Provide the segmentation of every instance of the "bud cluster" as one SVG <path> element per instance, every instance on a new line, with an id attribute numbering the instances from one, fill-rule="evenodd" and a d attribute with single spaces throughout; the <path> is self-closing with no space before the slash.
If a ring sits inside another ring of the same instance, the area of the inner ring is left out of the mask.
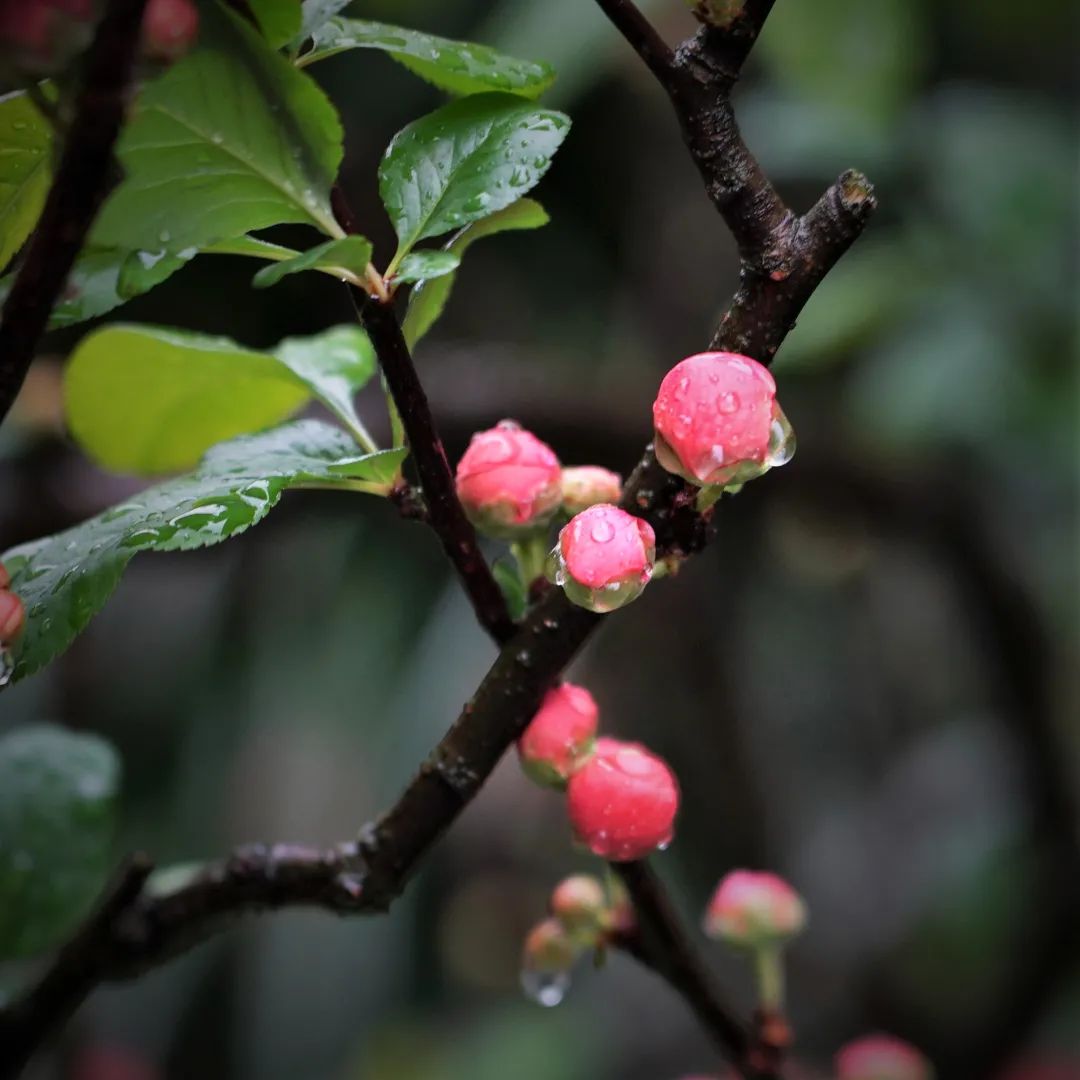
<path id="1" fill-rule="evenodd" d="M 568 986 L 571 970 L 581 956 L 591 950 L 601 950 L 615 938 L 630 931 L 634 924 L 634 914 L 628 895 L 618 880 L 611 876 L 606 884 L 591 875 L 580 874 L 567 877 L 552 892 L 549 902 L 550 915 L 534 926 L 525 939 L 522 960 L 522 981 L 527 991 L 542 1004 L 556 1004 Z"/>
<path id="2" fill-rule="evenodd" d="M 527 775 L 540 784 L 566 791 L 568 814 L 575 836 L 593 853 L 611 861 L 632 861 L 664 848 L 671 841 L 679 800 L 678 783 L 667 764 L 640 744 L 607 737 L 596 738 L 599 710 L 591 694 L 581 686 L 565 683 L 547 692 L 540 708 L 518 741 L 519 758 Z"/>
<path id="3" fill-rule="evenodd" d="M 573 603 L 599 614 L 614 611 L 637 598 L 656 571 L 656 536 L 649 523 L 617 506 L 623 489 L 619 475 L 597 466 L 562 467 L 553 449 L 511 420 L 505 420 L 491 429 L 475 433 L 455 472 L 457 494 L 468 517 L 483 534 L 512 541 L 526 591 L 539 567 L 536 547 L 544 543 L 547 527 L 560 512 L 569 517 L 543 567 L 546 575 Z M 721 351 L 693 355 L 676 364 L 662 381 L 653 408 L 655 454 L 661 466 L 703 491 L 698 508 L 705 509 L 722 491 L 736 492 L 745 482 L 791 459 L 795 445 L 793 432 L 776 400 L 776 384 L 766 367 L 748 357 Z"/>

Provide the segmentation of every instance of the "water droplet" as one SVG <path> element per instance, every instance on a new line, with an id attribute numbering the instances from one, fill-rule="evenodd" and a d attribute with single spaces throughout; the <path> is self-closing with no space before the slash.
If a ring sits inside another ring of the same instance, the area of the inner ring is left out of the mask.
<path id="1" fill-rule="evenodd" d="M 606 543 L 611 541 L 615 535 L 615 528 L 611 523 L 602 519 L 593 522 L 590 528 L 590 536 L 592 540 L 598 543 Z"/>
<path id="2" fill-rule="evenodd" d="M 782 466 L 791 460 L 796 450 L 796 439 L 794 431 L 786 417 L 780 408 L 774 404 L 773 417 L 770 429 L 770 437 L 765 459 L 765 465 L 770 468 Z"/>
<path id="3" fill-rule="evenodd" d="M 738 411 L 741 403 L 738 395 L 733 391 L 728 391 L 719 395 L 716 400 L 716 408 L 723 414 L 730 415 Z"/>
<path id="4" fill-rule="evenodd" d="M 526 969 L 521 972 L 521 985 L 526 996 L 532 1001 L 546 1008 L 555 1007 L 563 1001 L 571 985 L 571 976 L 567 971 L 551 972 L 540 972 Z"/>
<path id="5" fill-rule="evenodd" d="M 15 664 L 10 650 L 6 649 L 0 649 L 0 686 L 5 686 L 10 680 L 14 672 Z"/>

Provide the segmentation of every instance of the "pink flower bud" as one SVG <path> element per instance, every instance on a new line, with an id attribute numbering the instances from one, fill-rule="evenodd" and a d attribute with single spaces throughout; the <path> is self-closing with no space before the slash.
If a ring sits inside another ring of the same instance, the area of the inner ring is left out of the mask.
<path id="1" fill-rule="evenodd" d="M 704 923 L 706 934 L 738 946 L 752 948 L 780 944 L 797 935 L 806 924 L 806 910 L 803 901 L 787 882 L 773 873 L 735 870 L 722 879 L 709 904 Z"/>
<path id="2" fill-rule="evenodd" d="M 549 557 L 548 576 L 556 584 L 562 586 L 571 602 L 598 613 L 610 612 L 630 602 L 640 594 L 651 577 L 655 560 L 655 534 L 648 523 L 612 505 L 597 504 L 579 513 L 561 530 L 557 544 Z"/>
<path id="3" fill-rule="evenodd" d="M 697 486 L 735 486 L 791 459 L 795 445 L 791 428 L 775 400 L 776 385 L 768 369 L 750 358 L 730 353 L 699 353 L 680 362 L 664 377 L 653 407 L 656 457 L 663 467 Z"/>
<path id="4" fill-rule="evenodd" d="M 573 771 L 591 751 L 597 730 L 599 710 L 591 694 L 583 687 L 565 683 L 548 691 L 538 711 L 518 741 L 519 758 L 527 775 L 538 784 L 562 789 Z"/>
<path id="5" fill-rule="evenodd" d="M 594 854 L 612 861 L 629 861 L 640 859 L 670 843 L 679 801 L 678 783 L 666 763 L 641 745 L 610 738 L 597 739 L 595 752 L 570 779 L 567 791 L 569 817 L 576 835 Z"/>
<path id="6" fill-rule="evenodd" d="M 12 643 L 19 635 L 24 627 L 25 619 L 25 611 L 23 603 L 18 596 L 6 589 L 0 589 L 0 645 Z"/>
<path id="7" fill-rule="evenodd" d="M 535 925 L 526 938 L 523 951 L 523 966 L 525 970 L 547 974 L 568 971 L 575 963 L 580 950 L 558 918 L 550 917 Z"/>
<path id="8" fill-rule="evenodd" d="M 618 474 L 597 466 L 566 467 L 562 471 L 562 508 L 571 516 L 599 503 L 617 504 L 622 495 L 622 481 Z"/>
<path id="9" fill-rule="evenodd" d="M 563 880 L 552 893 L 550 904 L 552 914 L 579 943 L 595 945 L 608 913 L 608 899 L 604 888 L 600 881 L 590 875 L 574 875 Z"/>
<path id="10" fill-rule="evenodd" d="M 878 1034 L 862 1037 L 846 1044 L 836 1055 L 835 1062 L 837 1080 L 932 1080 L 933 1071 L 925 1056 L 909 1043 L 891 1036 Z"/>
<path id="11" fill-rule="evenodd" d="M 512 538 L 543 525 L 551 518 L 561 501 L 561 468 L 557 457 L 550 447 L 512 421 L 504 420 L 494 428 L 474 434 L 457 467 L 456 480 L 457 494 L 467 514 L 479 530 L 491 536 Z"/>
<path id="12" fill-rule="evenodd" d="M 198 12 L 192 0 L 148 0 L 143 17 L 142 37 L 144 52 L 153 59 L 169 62 L 177 60 L 189 52 L 198 37 L 199 19 Z"/>

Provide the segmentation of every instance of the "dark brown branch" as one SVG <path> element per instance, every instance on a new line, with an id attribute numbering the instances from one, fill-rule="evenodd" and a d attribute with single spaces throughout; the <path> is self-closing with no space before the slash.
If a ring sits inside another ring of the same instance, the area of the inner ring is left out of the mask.
<path id="1" fill-rule="evenodd" d="M 53 308 L 96 215 L 109 190 L 113 169 L 113 150 L 125 115 L 146 0 L 111 0 L 85 58 L 84 80 L 58 169 L 37 226 L 0 318 L 0 422 L 6 417 L 22 385 Z"/>
<path id="2" fill-rule="evenodd" d="M 122 866 L 100 902 L 98 909 L 60 952 L 50 968 L 30 992 L 0 1013 L 0 1080 L 8 1080 L 18 1075 L 28 1062 L 34 1051 L 52 1031 L 67 1019 L 101 979 L 99 968 L 103 949 L 107 948 L 118 921 L 138 899 L 152 868 L 150 861 L 143 856 L 132 857 Z"/>
<path id="3" fill-rule="evenodd" d="M 649 21 L 631 0 L 596 0 L 599 6 L 660 82 L 667 87 L 673 79 L 674 52 L 663 40 Z"/>
<path id="4" fill-rule="evenodd" d="M 501 591 L 479 547 L 475 530 L 466 517 L 456 493 L 453 475 L 429 403 L 391 303 L 365 297 L 357 302 L 360 319 L 372 342 L 385 380 L 400 415 L 420 482 L 428 522 L 436 533 L 448 558 L 459 575 L 479 621 L 499 645 L 505 643 L 514 634 L 514 626 Z"/>

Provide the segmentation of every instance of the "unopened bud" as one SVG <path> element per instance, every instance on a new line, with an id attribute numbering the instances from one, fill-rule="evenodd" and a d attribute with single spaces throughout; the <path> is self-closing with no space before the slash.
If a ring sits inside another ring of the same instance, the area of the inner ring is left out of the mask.
<path id="1" fill-rule="evenodd" d="M 596 466 L 565 467 L 562 471 L 562 507 L 569 515 L 575 515 L 591 506 L 601 503 L 617 504 L 622 495 L 622 481 L 619 475 L 609 470 Z"/>
<path id="2" fill-rule="evenodd" d="M 591 751 L 597 730 L 599 710 L 591 694 L 583 687 L 565 683 L 548 691 L 538 711 L 518 741 L 519 758 L 527 776 L 543 786 L 563 788 L 572 772 Z"/>
<path id="3" fill-rule="evenodd" d="M 613 611 L 637 598 L 651 578 L 655 562 L 655 533 L 647 522 L 609 504 L 597 504 L 576 515 L 560 532 L 558 542 L 548 558 L 547 572 L 549 579 L 563 588 L 568 600 L 599 614 Z"/>
<path id="4" fill-rule="evenodd" d="M 457 467 L 456 478 L 457 494 L 469 518 L 480 531 L 491 536 L 512 539 L 543 525 L 551 518 L 561 501 L 561 466 L 553 450 L 535 436 L 512 421 L 502 421 L 495 428 L 474 434 Z"/>
<path id="5" fill-rule="evenodd" d="M 841 1048 L 835 1057 L 836 1080 L 932 1080 L 933 1072 L 931 1065 L 922 1053 L 909 1043 L 891 1036 L 878 1034 L 863 1037 L 850 1042 Z"/>
<path id="6" fill-rule="evenodd" d="M 552 915 L 559 920 L 569 933 L 578 941 L 595 945 L 597 936 L 603 927 L 608 907 L 608 899 L 603 885 L 594 877 L 587 875 L 574 875 L 563 880 L 552 892 L 550 903 Z"/>
<path id="7" fill-rule="evenodd" d="M 782 944 L 798 934 L 806 924 L 806 908 L 802 900 L 786 881 L 772 873 L 736 870 L 723 877 L 710 902 L 705 917 L 705 932 L 711 937 L 718 938 L 736 946 L 754 949 Z"/>
<path id="8" fill-rule="evenodd" d="M 750 358 L 733 353 L 711 352 L 693 355 L 675 365 L 662 382 L 653 407 L 656 458 L 663 467 L 699 487 L 736 487 L 791 459 L 796 445 L 791 427 L 776 401 L 776 384 L 767 368 Z"/>

